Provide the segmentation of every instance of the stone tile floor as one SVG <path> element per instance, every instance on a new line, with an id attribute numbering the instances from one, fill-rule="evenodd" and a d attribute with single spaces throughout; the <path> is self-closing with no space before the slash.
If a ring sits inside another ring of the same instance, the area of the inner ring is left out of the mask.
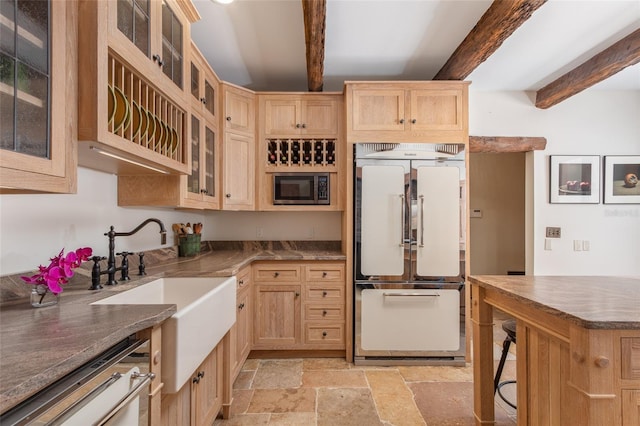
<path id="1" fill-rule="evenodd" d="M 214 422 L 214 426 L 259 425 L 323 426 L 372 426 L 379 425 L 410 426 L 425 425 L 430 426 L 473 425 L 473 377 L 471 364 L 464 367 L 432 366 L 395 366 L 391 367 L 357 366 L 342 359 L 332 358 L 299 359 L 248 359 L 235 383 L 230 420 L 218 419 Z M 496 396 L 496 425 L 516 425 L 516 411 Z M 501 380 L 515 379 L 515 348 L 513 344 Z M 494 333 L 496 366 L 501 353 L 504 334 L 500 326 L 501 321 L 497 318 Z M 503 388 L 503 394 L 515 403 L 515 385 L 508 385 Z"/>

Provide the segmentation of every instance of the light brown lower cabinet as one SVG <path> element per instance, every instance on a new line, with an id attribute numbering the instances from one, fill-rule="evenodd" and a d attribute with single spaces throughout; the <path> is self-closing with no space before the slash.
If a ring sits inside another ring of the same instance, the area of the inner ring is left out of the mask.
<path id="1" fill-rule="evenodd" d="M 253 268 L 254 286 L 254 309 L 253 350 L 344 350 L 346 346 L 345 337 L 345 282 L 344 261 L 315 261 L 295 262 L 274 261 L 256 263 Z"/>
<path id="2" fill-rule="evenodd" d="M 223 355 L 224 345 L 221 341 L 196 370 L 189 381 L 175 394 L 162 394 L 162 425 L 171 426 L 179 425 L 183 426 L 188 425 L 194 426 L 211 425 L 222 408 L 224 383 L 223 382 Z"/>
<path id="3" fill-rule="evenodd" d="M 252 336 L 253 312 L 251 276 L 252 269 L 250 265 L 237 274 L 236 316 L 236 321 L 230 330 L 230 369 L 233 382 L 239 373 L 251 350 Z"/>

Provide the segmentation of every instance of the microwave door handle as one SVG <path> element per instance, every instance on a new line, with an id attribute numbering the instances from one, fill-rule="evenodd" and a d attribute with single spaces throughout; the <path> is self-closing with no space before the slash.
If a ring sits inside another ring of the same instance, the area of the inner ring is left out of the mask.
<path id="1" fill-rule="evenodd" d="M 424 247 L 424 195 L 421 194 L 419 197 L 420 199 L 420 206 L 421 204 L 420 213 L 420 242 L 419 247 Z"/>
<path id="2" fill-rule="evenodd" d="M 400 220 L 401 225 L 400 242 L 399 246 L 404 248 L 404 242 L 405 220 L 405 199 L 404 194 L 399 194 L 400 199 L 401 203 L 401 222 Z"/>

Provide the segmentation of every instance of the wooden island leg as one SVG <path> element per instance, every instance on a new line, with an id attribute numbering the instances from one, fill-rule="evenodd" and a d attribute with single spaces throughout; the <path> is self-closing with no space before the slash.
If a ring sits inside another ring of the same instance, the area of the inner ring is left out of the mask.
<path id="1" fill-rule="evenodd" d="M 474 394 L 474 413 L 476 425 L 495 425 L 493 377 L 494 372 L 493 353 L 493 307 L 484 301 L 485 291 L 481 286 L 472 285 L 473 360 Z"/>

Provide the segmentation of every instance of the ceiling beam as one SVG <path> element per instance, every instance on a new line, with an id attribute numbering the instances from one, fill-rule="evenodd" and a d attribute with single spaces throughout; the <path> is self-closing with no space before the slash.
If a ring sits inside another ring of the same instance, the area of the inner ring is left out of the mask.
<path id="1" fill-rule="evenodd" d="M 469 153 L 503 153 L 526 152 L 536 150 L 544 150 L 547 142 L 545 137 L 498 137 L 492 136 L 488 137 L 478 136 L 469 136 Z"/>
<path id="2" fill-rule="evenodd" d="M 640 28 L 572 70 L 537 91 L 535 104 L 537 108 L 546 109 L 613 75 L 627 67 L 640 62 Z"/>
<path id="3" fill-rule="evenodd" d="M 323 76 L 325 37 L 326 5 L 326 0 L 302 0 L 302 5 L 304 18 L 306 53 L 307 74 L 308 88 L 309 92 L 321 92 L 323 89 Z"/>
<path id="4" fill-rule="evenodd" d="M 540 7 L 548 0 L 495 0 L 436 75 L 433 80 L 464 80 L 475 69 L 498 49 L 504 41 Z"/>

